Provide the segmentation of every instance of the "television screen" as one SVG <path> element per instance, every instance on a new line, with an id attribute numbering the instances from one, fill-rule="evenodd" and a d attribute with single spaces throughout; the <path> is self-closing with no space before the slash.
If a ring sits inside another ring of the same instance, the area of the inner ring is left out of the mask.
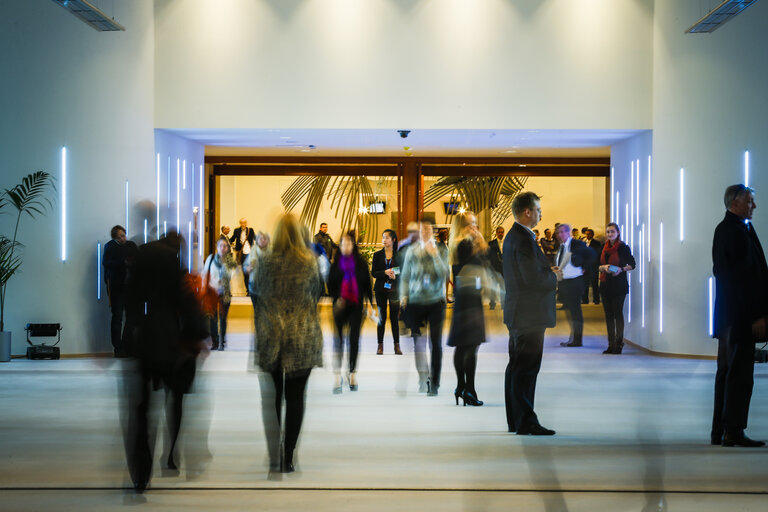
<path id="1" fill-rule="evenodd" d="M 456 202 L 445 202 L 443 203 L 444 209 L 444 213 L 447 215 L 456 215 L 458 212 L 460 205 L 460 203 Z"/>
<path id="2" fill-rule="evenodd" d="M 376 202 L 370 203 L 369 210 L 370 213 L 381 214 L 385 213 L 386 205 L 387 204 L 383 201 L 380 201 Z"/>

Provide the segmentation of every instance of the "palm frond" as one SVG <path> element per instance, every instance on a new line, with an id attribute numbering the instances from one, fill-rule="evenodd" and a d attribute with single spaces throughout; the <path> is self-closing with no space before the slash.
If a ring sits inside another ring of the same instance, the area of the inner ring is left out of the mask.
<path id="1" fill-rule="evenodd" d="M 0 236 L 0 287 L 4 286 L 8 281 L 17 271 L 21 265 L 22 261 L 19 253 L 13 254 L 15 248 L 21 246 L 21 244 L 13 241 L 4 236 Z"/>
<path id="2" fill-rule="evenodd" d="M 45 195 L 49 187 L 56 191 L 55 182 L 53 176 L 43 170 L 38 170 L 24 177 L 20 183 L 10 189 L 5 189 L 3 196 L 5 201 L 13 206 L 21 214 L 25 213 L 33 218 L 44 215 L 47 210 L 53 206 L 51 200 Z"/>

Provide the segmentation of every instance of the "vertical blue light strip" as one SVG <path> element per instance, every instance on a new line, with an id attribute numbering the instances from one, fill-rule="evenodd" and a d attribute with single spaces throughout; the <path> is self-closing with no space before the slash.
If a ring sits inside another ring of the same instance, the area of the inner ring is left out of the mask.
<path id="1" fill-rule="evenodd" d="M 101 244 L 99 241 L 97 244 L 97 300 L 101 300 L 101 269 L 102 265 L 101 258 Z"/>
<path id="2" fill-rule="evenodd" d="M 167 208 L 170 208 L 171 204 L 171 157 L 169 154 L 168 158 L 167 169 Z"/>
<path id="3" fill-rule="evenodd" d="M 636 199 L 635 204 L 636 206 L 635 225 L 639 227 L 639 220 L 640 214 L 639 216 L 640 202 L 640 161 L 641 160 L 637 159 L 636 164 Z"/>
<path id="4" fill-rule="evenodd" d="M 708 316 L 709 320 L 708 329 L 709 336 L 713 336 L 713 331 L 714 309 L 714 289 L 713 291 L 714 283 L 713 283 L 714 279 L 711 275 L 708 280 L 709 301 Z"/>
<path id="5" fill-rule="evenodd" d="M 644 223 L 641 228 L 640 237 L 640 271 L 641 295 L 641 327 L 645 328 L 645 274 L 644 276 L 645 268 L 645 262 L 644 258 L 645 244 L 644 239 L 645 227 Z"/>
<path id="6" fill-rule="evenodd" d="M 749 151 L 745 151 L 744 156 L 744 186 L 749 187 L 750 170 L 749 167 Z"/>
<path id="7" fill-rule="evenodd" d="M 144 220 L 144 243 L 146 244 L 148 241 L 148 220 L 146 217 Z"/>
<path id="8" fill-rule="evenodd" d="M 129 237 L 129 180 L 126 180 L 125 185 L 125 227 L 126 237 Z"/>
<path id="9" fill-rule="evenodd" d="M 651 225 L 652 227 L 651 220 L 651 155 L 648 155 L 648 174 L 647 179 L 648 183 L 647 202 L 647 210 L 646 215 L 649 228 L 648 231 L 647 250 L 646 248 L 647 256 L 647 261 L 650 262 L 651 260 Z"/>
<path id="10" fill-rule="evenodd" d="M 662 333 L 663 331 L 663 241 L 664 237 L 663 222 L 661 222 L 659 228 L 660 226 L 659 237 L 659 254 L 658 258 L 659 266 L 659 332 Z"/>
<path id="11" fill-rule="evenodd" d="M 177 164 L 176 187 L 176 205 L 177 209 L 176 216 L 177 233 L 181 235 L 180 220 L 180 185 L 181 187 L 180 178 L 180 161 L 181 160 L 177 159 Z"/>
<path id="12" fill-rule="evenodd" d="M 629 232 L 629 244 L 631 248 L 634 243 L 634 212 L 635 208 L 634 204 L 635 200 L 635 185 L 634 160 L 631 163 L 630 182 L 631 180 L 630 203 L 630 207 L 629 212 L 625 219 L 625 222 L 628 222 Z"/>
<path id="13" fill-rule="evenodd" d="M 610 209 L 610 218 L 612 222 L 615 222 L 616 216 L 615 218 L 615 213 L 614 208 L 615 210 L 614 195 L 614 186 L 615 188 L 614 180 L 614 168 L 612 165 L 611 169 L 610 180 L 611 187 L 611 191 L 610 202 L 611 200 Z"/>
<path id="14" fill-rule="evenodd" d="M 680 218 L 680 241 L 683 242 L 684 240 L 684 169 L 681 167 L 680 172 L 679 182 L 680 192 L 679 204 L 680 212 L 679 211 Z"/>
<path id="15" fill-rule="evenodd" d="M 182 169 L 182 189 L 186 191 L 186 160 L 183 160 Z"/>
<path id="16" fill-rule="evenodd" d="M 164 236 L 167 236 L 167 221 L 164 220 L 163 223 L 164 226 L 163 233 Z"/>
<path id="17" fill-rule="evenodd" d="M 620 208 L 620 203 L 619 198 L 620 200 L 620 195 L 619 191 L 616 191 L 616 214 L 615 223 L 620 226 L 620 214 L 619 216 Z"/>
<path id="18" fill-rule="evenodd" d="M 160 240 L 160 153 L 157 153 L 157 170 L 156 197 L 156 219 L 157 239 Z"/>
<path id="19" fill-rule="evenodd" d="M 67 257 L 67 176 L 67 147 L 61 147 L 61 178 L 62 182 L 61 193 L 61 258 L 62 262 L 65 262 Z"/>
<path id="20" fill-rule="evenodd" d="M 188 237 L 187 241 L 188 249 L 188 270 L 191 274 L 192 270 L 192 244 L 193 246 L 192 237 L 192 221 L 189 221 L 188 226 Z"/>
<path id="21" fill-rule="evenodd" d="M 202 266 L 203 249 L 204 231 L 204 215 L 205 211 L 204 204 L 204 196 L 203 194 L 204 190 L 203 183 L 204 185 L 203 177 L 203 166 L 201 163 L 200 167 L 199 178 L 200 182 L 199 191 L 199 222 L 198 243 L 199 255 L 201 258 L 201 268 Z"/>

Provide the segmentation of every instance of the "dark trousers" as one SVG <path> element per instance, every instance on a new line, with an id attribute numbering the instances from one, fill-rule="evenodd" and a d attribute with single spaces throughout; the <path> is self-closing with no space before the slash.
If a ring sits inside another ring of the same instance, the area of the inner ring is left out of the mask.
<path id="1" fill-rule="evenodd" d="M 623 310 L 624 302 L 626 298 L 626 294 L 614 295 L 607 293 L 604 287 L 601 290 L 604 310 L 605 314 L 608 339 L 609 343 L 609 347 L 615 347 L 622 348 L 624 339 L 624 321 Z"/>
<path id="2" fill-rule="evenodd" d="M 712 433 L 718 435 L 725 431 L 737 434 L 744 430 L 747 426 L 749 407 L 753 389 L 753 384 L 755 345 L 751 339 L 751 333 L 736 335 L 729 333 L 719 340 L 718 348 L 717 369 L 715 380 L 715 394 Z"/>
<path id="3" fill-rule="evenodd" d="M 505 402 L 508 427 L 516 431 L 523 428 L 538 424 L 538 420 L 534 410 L 535 389 L 542 358 L 545 329 L 518 334 L 510 333 L 509 344 L 509 362 L 506 368 L 505 377 Z"/>
<path id="4" fill-rule="evenodd" d="M 579 343 L 582 341 L 583 329 L 583 317 L 581 307 L 581 299 L 585 285 L 583 276 L 570 279 L 565 279 L 559 282 L 560 297 L 565 309 L 566 317 L 570 327 L 570 340 Z"/>
<path id="5" fill-rule="evenodd" d="M 334 343 L 334 370 L 341 371 L 344 348 L 344 328 L 348 326 L 349 336 L 349 371 L 355 373 L 359 350 L 359 343 L 363 314 L 363 307 L 361 303 L 357 304 L 347 303 L 345 306 L 337 309 L 335 304 L 333 315 L 336 328 Z"/>
<path id="6" fill-rule="evenodd" d="M 285 399 L 285 413 L 283 455 L 288 464 L 293 462 L 293 456 L 301 429 L 305 407 L 305 396 L 306 386 L 311 370 L 307 369 L 290 375 L 285 375 L 282 368 L 278 367 L 270 373 L 260 375 L 260 384 L 262 413 L 271 468 L 278 469 L 280 462 L 280 446 L 282 435 L 282 421 L 283 399 Z"/>
<path id="7" fill-rule="evenodd" d="M 459 393 L 466 391 L 477 397 L 475 386 L 475 378 L 477 362 L 477 356 L 479 345 L 469 345 L 467 346 L 456 346 L 454 354 L 454 366 L 457 377 L 457 383 L 456 392 Z"/>
<path id="8" fill-rule="evenodd" d="M 433 390 L 439 389 L 442 360 L 442 332 L 445 316 L 445 303 L 441 301 L 430 304 L 407 304 L 407 316 L 410 328 L 413 333 L 420 333 L 419 328 L 425 321 L 429 326 L 429 337 L 431 349 L 431 371 L 427 372 L 426 357 L 426 348 L 423 343 L 419 341 L 418 335 L 414 335 L 415 355 L 417 370 L 421 376 L 428 373 L 430 377 L 430 385 Z"/>
<path id="9" fill-rule="evenodd" d="M 210 317 L 210 331 L 212 342 L 212 348 L 218 348 L 220 341 L 222 346 L 226 346 L 227 317 L 230 303 L 223 300 L 223 297 L 219 296 L 217 311 Z"/>
<path id="10" fill-rule="evenodd" d="M 597 267 L 590 269 L 589 272 L 584 274 L 585 284 L 584 290 L 582 298 L 582 303 L 587 304 L 589 301 L 589 289 L 592 288 L 592 299 L 594 304 L 600 304 L 599 279 L 599 271 Z"/>
<path id="11" fill-rule="evenodd" d="M 138 372 L 126 372 L 124 384 L 127 403 L 128 421 L 125 437 L 125 446 L 129 471 L 135 487 L 140 490 L 145 489 L 151 478 L 157 421 L 151 415 L 151 401 L 153 393 L 153 383 L 162 383 L 166 395 L 165 404 L 169 441 L 167 467 L 174 469 L 176 464 L 175 453 L 182 423 L 183 395 L 190 387 L 195 375 L 196 367 L 195 357 L 180 360 L 171 368 L 165 368 L 162 374 L 151 373 L 144 362 L 140 360 Z"/>
<path id="12" fill-rule="evenodd" d="M 115 355 L 124 355 L 127 353 L 126 340 L 126 331 L 123 325 L 123 318 L 125 307 L 125 299 L 123 291 L 116 291 L 112 290 L 109 296 L 111 312 L 111 341 Z"/>
<path id="13" fill-rule="evenodd" d="M 375 296 L 379 315 L 379 323 L 377 327 L 377 339 L 378 343 L 383 343 L 387 317 L 387 304 L 389 304 L 389 316 L 391 329 L 394 343 L 399 343 L 399 301 L 396 295 L 394 297 L 388 292 L 376 292 Z"/>

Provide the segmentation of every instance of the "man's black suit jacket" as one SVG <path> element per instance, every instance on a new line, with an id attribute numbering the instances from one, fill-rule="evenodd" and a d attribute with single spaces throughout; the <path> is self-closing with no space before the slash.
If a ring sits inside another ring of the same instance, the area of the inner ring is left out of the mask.
<path id="1" fill-rule="evenodd" d="M 597 256 L 594 251 L 587 246 L 584 242 L 576 239 L 571 239 L 570 246 L 571 257 L 570 262 L 573 266 L 582 268 L 585 273 L 588 273 L 591 267 L 597 259 Z"/>
<path id="2" fill-rule="evenodd" d="M 555 326 L 556 321 L 555 296 L 557 281 L 555 274 L 551 271 L 550 262 L 540 249 L 533 235 L 523 226 L 516 221 L 504 239 L 503 252 L 503 266 L 506 291 L 504 310 L 504 321 L 511 332 L 519 334 Z"/>
<path id="3" fill-rule="evenodd" d="M 724 218 L 715 229 L 712 251 L 713 263 L 713 272 L 716 282 L 716 294 L 714 312 L 714 337 L 720 338 L 729 327 L 738 331 L 733 333 L 732 339 L 751 339 L 751 323 L 763 316 L 768 315 L 768 269 L 762 247 L 753 227 L 747 224 L 735 214 L 727 211 Z"/>
<path id="4" fill-rule="evenodd" d="M 241 236 L 242 228 L 238 227 L 233 231 L 233 235 L 230 239 L 230 243 L 235 243 L 234 251 L 241 251 L 243 247 Z M 255 233 L 253 229 L 249 227 L 247 234 L 247 240 L 251 248 L 255 247 L 254 246 L 255 240 Z"/>
<path id="5" fill-rule="evenodd" d="M 491 242 L 488 243 L 488 256 L 492 269 L 497 272 L 503 275 L 503 268 L 502 253 L 500 249 L 499 242 L 498 238 L 494 238 Z"/>

